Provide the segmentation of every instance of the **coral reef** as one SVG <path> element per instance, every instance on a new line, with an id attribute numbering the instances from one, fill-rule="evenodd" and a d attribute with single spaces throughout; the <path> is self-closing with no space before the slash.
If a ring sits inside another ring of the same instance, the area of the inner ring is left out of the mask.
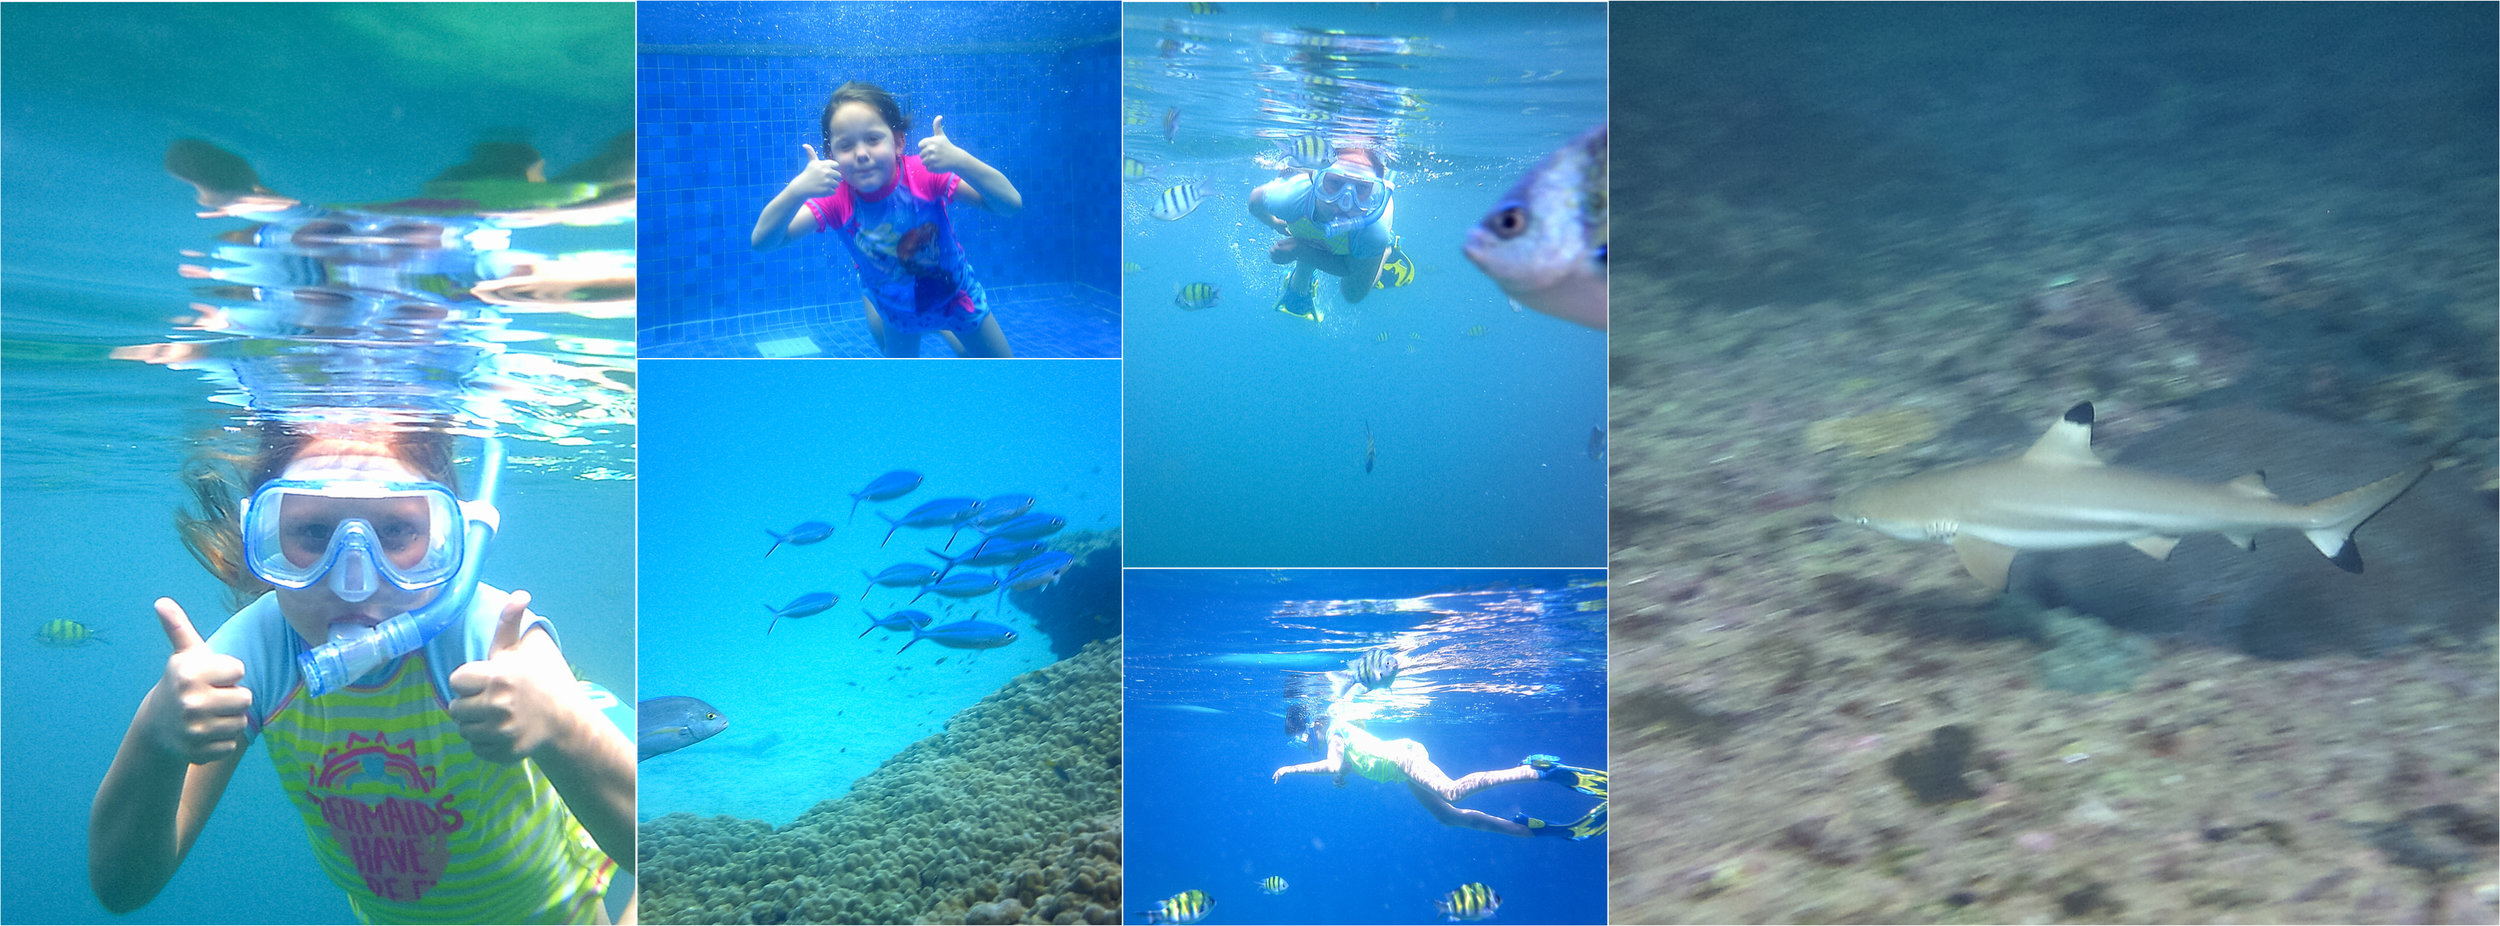
<path id="1" fill-rule="evenodd" d="M 1088 644 L 1077 656 L 1025 674 L 952 718 L 944 732 L 915 743 L 851 786 L 847 795 L 823 802 L 778 831 L 763 822 L 672 813 L 642 825 L 639 844 L 642 918 L 652 923 L 1117 923 L 1120 899 L 1120 649 L 1117 637 Z"/>
<path id="2" fill-rule="evenodd" d="M 1037 630 L 1049 638 L 1051 653 L 1065 660 L 1091 642 L 1119 635 L 1122 621 L 1121 577 L 1122 559 L 1121 531 L 1116 528 L 1106 531 L 1072 531 L 1051 539 L 1051 549 L 1072 554 L 1076 562 L 1058 582 L 1048 588 L 1010 591 L 1008 600 L 1033 618 Z"/>

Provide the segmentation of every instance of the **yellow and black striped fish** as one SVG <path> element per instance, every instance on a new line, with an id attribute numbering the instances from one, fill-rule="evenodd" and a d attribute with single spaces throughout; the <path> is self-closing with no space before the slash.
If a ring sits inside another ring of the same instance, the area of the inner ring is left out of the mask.
<path id="1" fill-rule="evenodd" d="M 1213 902 L 1204 891 L 1192 889 L 1185 891 L 1159 903 L 1144 913 L 1149 924 L 1192 924 L 1200 922 L 1211 912 Z"/>
<path id="2" fill-rule="evenodd" d="M 1270 895 L 1280 894 L 1287 890 L 1288 886 L 1287 882 L 1280 876 L 1271 875 L 1259 882 L 1259 889 Z"/>
<path id="3" fill-rule="evenodd" d="M 1156 218 L 1167 221 L 1180 219 L 1195 210 L 1203 201 L 1203 195 L 1196 183 L 1183 183 L 1170 188 L 1159 194 L 1150 213 Z"/>
<path id="4" fill-rule="evenodd" d="M 1301 136 L 1276 140 L 1283 150 L 1283 157 L 1290 166 L 1314 170 L 1325 168 L 1334 160 L 1333 151 L 1324 132 L 1315 131 Z"/>
<path id="5" fill-rule="evenodd" d="M 1440 913 L 1454 920 L 1481 920 L 1492 916 L 1502 902 L 1497 892 L 1481 882 L 1472 882 L 1450 892 L 1441 900 L 1435 902 Z"/>
<path id="6" fill-rule="evenodd" d="M 1136 181 L 1147 179 L 1154 172 L 1147 164 L 1135 158 L 1123 156 L 1122 161 L 1123 180 Z"/>
<path id="7" fill-rule="evenodd" d="M 1192 282 L 1181 287 L 1175 297 L 1174 304 L 1184 309 L 1194 310 L 1207 308 L 1217 302 L 1219 294 L 1218 287 L 1204 282 Z"/>
<path id="8" fill-rule="evenodd" d="M 36 640 L 46 646 L 60 648 L 80 646 L 92 642 L 110 642 L 96 635 L 94 631 L 79 621 L 63 618 L 57 618 L 46 622 L 33 634 Z"/>

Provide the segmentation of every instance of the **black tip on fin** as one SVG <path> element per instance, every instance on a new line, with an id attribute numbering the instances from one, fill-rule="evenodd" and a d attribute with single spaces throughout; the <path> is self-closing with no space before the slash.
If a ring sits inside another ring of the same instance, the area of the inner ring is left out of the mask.
<path id="1" fill-rule="evenodd" d="M 2349 573 L 2359 574 L 2363 572 L 2363 564 L 2359 553 L 2357 544 L 2348 539 L 2338 553 L 2330 559 L 2336 566 Z"/>
<path id="2" fill-rule="evenodd" d="M 2064 414 L 2063 419 L 2067 422 L 2088 426 L 2092 424 L 2094 419 L 2093 406 L 2089 401 L 2084 401 L 2073 406 Z"/>

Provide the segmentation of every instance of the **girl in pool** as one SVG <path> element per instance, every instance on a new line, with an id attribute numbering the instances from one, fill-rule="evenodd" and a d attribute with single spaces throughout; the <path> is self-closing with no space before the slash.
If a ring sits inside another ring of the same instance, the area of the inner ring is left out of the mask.
<path id="1" fill-rule="evenodd" d="M 103 905 L 118 914 L 145 905 L 171 880 L 254 740 L 262 741 L 313 841 L 316 858 L 362 918 L 371 922 L 604 923 L 603 897 L 617 868 L 633 859 L 635 755 L 622 731 L 575 681 L 545 618 L 529 611 L 530 595 L 474 584 L 475 564 L 495 519 L 489 499 L 496 453 L 489 447 L 478 500 L 461 500 L 453 490 L 452 437 L 446 432 L 262 421 L 241 481 L 202 466 L 191 480 L 202 516 L 182 518 L 186 546 L 248 602 L 204 641 L 178 603 L 161 597 L 154 607 L 174 652 L 140 706 L 94 800 L 89 843 L 90 883 Z"/>
<path id="2" fill-rule="evenodd" d="M 933 121 L 932 133 L 918 142 L 918 156 L 904 155 L 909 126 L 893 96 L 875 85 L 853 81 L 838 87 L 821 112 L 824 151 L 803 144 L 808 163 L 761 212 L 751 239 L 755 250 L 771 250 L 799 236 L 822 231 L 835 231 L 849 251 L 862 282 L 867 323 L 886 357 L 918 357 L 923 333 L 938 333 L 962 356 L 1009 357 L 1012 353 L 956 238 L 945 207 L 958 199 L 1003 216 L 1022 210 L 1021 195 L 1005 175 L 954 144 L 944 133 L 942 116 Z"/>

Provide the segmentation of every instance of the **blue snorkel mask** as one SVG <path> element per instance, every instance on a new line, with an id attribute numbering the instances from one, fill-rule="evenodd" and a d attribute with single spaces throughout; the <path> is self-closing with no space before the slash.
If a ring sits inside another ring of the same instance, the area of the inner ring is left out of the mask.
<path id="1" fill-rule="evenodd" d="M 1377 174 L 1339 162 L 1318 171 L 1312 176 L 1312 192 L 1317 201 L 1329 204 L 1340 214 L 1326 224 L 1331 237 L 1359 229 L 1377 222 L 1385 212 L 1394 191 L 1394 183 L 1388 174 Z"/>
<path id="2" fill-rule="evenodd" d="M 317 696 L 343 686 L 423 646 L 467 613 L 485 551 L 500 522 L 493 501 L 504 455 L 500 438 L 486 437 L 475 499 L 461 500 L 439 483 L 336 480 L 276 480 L 262 485 L 245 504 L 242 517 L 245 560 L 255 575 L 277 587 L 299 590 L 322 584 L 343 601 L 362 602 L 377 592 L 382 582 L 408 593 L 440 588 L 431 602 L 371 626 L 332 624 L 329 639 L 296 657 L 309 694 Z"/>

